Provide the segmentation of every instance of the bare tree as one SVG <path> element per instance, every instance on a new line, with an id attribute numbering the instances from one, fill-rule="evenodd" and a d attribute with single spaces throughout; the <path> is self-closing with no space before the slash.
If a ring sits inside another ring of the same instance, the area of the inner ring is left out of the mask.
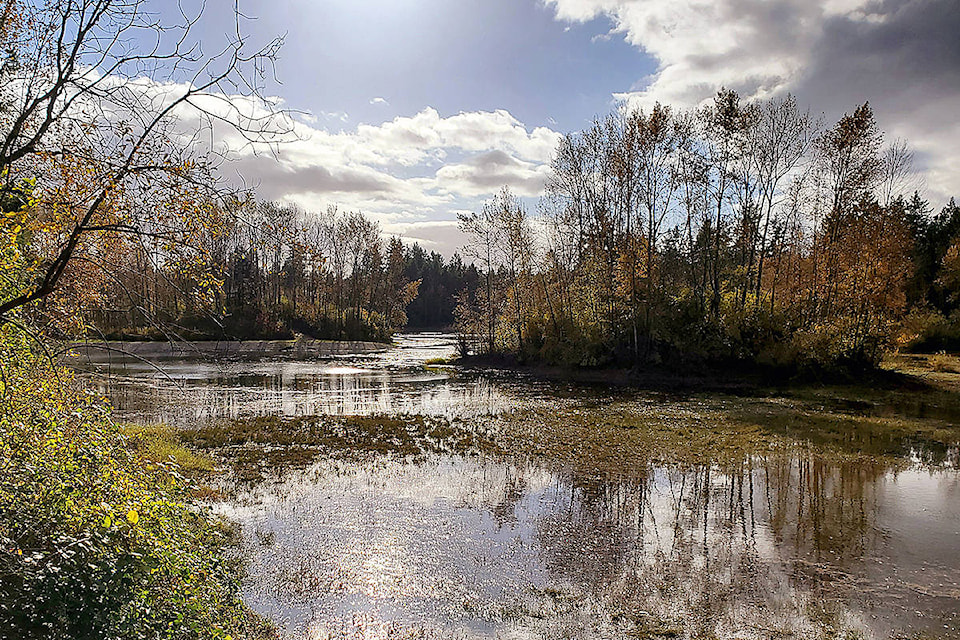
<path id="1" fill-rule="evenodd" d="M 760 205 L 760 218 L 762 225 L 758 240 L 757 254 L 756 293 L 759 305 L 765 259 L 768 252 L 768 241 L 774 209 L 782 198 L 781 184 L 785 178 L 796 171 L 800 162 L 808 153 L 820 127 L 820 123 L 812 118 L 809 111 L 800 111 L 793 95 L 789 94 L 785 97 L 768 100 L 760 106 L 760 115 L 750 135 L 753 139 L 753 151 L 751 155 L 758 178 Z"/>
<path id="2" fill-rule="evenodd" d="M 96 246 L 107 238 L 128 237 L 163 248 L 188 241 L 214 221 L 204 216 L 210 200 L 219 196 L 211 152 L 216 125 L 224 124 L 241 133 L 252 144 L 272 142 L 286 125 L 260 96 L 264 75 L 280 44 L 279 38 L 252 52 L 241 29 L 242 15 L 234 3 L 235 31 L 218 53 L 207 56 L 192 35 L 203 10 L 192 16 L 182 12 L 178 23 L 164 23 L 146 0 L 54 0 L 46 3 L 6 0 L 0 14 L 0 46 L 6 53 L 0 68 L 0 164 L 4 191 L 21 189 L 25 178 L 35 179 L 37 252 L 19 290 L 0 300 L 0 324 L 10 321 L 14 312 L 53 293 L 62 285 L 64 276 L 81 258 L 95 260 Z M 192 126 L 185 131 L 179 119 L 187 114 Z"/>
<path id="3" fill-rule="evenodd" d="M 479 261 L 484 274 L 485 290 L 485 312 L 486 344 L 488 352 L 492 353 L 495 348 L 495 327 L 497 312 L 494 300 L 494 272 L 498 265 L 498 248 L 500 244 L 502 230 L 499 225 L 495 209 L 487 203 L 480 212 L 462 213 L 458 215 L 460 229 L 471 238 L 464 248 L 465 255 Z"/>
<path id="4" fill-rule="evenodd" d="M 913 173 L 913 153 L 904 139 L 896 139 L 890 146 L 885 149 L 882 155 L 881 184 L 881 203 L 885 206 L 889 206 L 895 198 L 910 190 L 914 178 Z"/>

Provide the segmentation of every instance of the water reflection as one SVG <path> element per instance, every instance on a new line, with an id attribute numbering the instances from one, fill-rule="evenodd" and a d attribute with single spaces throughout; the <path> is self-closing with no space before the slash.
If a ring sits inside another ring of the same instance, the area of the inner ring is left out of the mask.
<path id="1" fill-rule="evenodd" d="M 398 336 L 396 347 L 381 352 L 340 356 L 323 360 L 303 361 L 278 359 L 250 361 L 159 360 L 149 363 L 112 353 L 85 361 L 93 387 L 109 398 L 122 419 L 183 425 L 217 418 L 247 415 L 275 415 L 298 416 L 323 414 L 346 415 L 382 413 L 413 413 L 465 417 L 495 413 L 512 403 L 509 393 L 480 376 L 456 375 L 450 370 L 424 370 L 423 364 L 433 358 L 449 357 L 455 351 L 455 340 L 447 334 L 414 334 Z"/>
<path id="2" fill-rule="evenodd" d="M 690 398 L 536 384 L 506 375 L 492 379 L 447 368 L 424 369 L 427 359 L 450 356 L 456 347 L 449 335 L 400 335 L 397 346 L 384 352 L 307 361 L 283 359 L 211 363 L 198 360 L 161 362 L 163 373 L 135 360 L 95 364 L 91 378 L 112 400 L 122 418 L 184 425 L 223 416 L 405 413 L 475 418 L 530 405 L 578 422 L 559 436 L 607 434 L 568 466 L 488 455 L 417 458 L 323 459 L 306 470 L 278 474 L 218 508 L 241 523 L 250 564 L 244 598 L 294 638 L 620 638 L 625 637 L 810 638 L 927 636 L 960 638 L 960 454 L 953 431 L 938 440 L 913 432 L 909 423 L 876 423 L 774 399 L 732 401 L 696 395 Z M 731 414 L 762 436 L 777 435 L 769 456 L 723 455 L 725 448 L 740 451 L 749 435 L 725 438 L 709 421 Z M 668 455 L 671 448 L 716 442 L 718 450 L 684 457 Z M 683 459 L 686 465 L 647 462 Z M 544 425 L 533 419 L 531 437 Z M 621 476 L 596 469 L 625 470 Z"/>
<path id="3" fill-rule="evenodd" d="M 254 608 L 278 622 L 291 637 L 331 638 L 434 637 L 596 638 L 625 637 L 653 630 L 682 637 L 839 637 L 845 630 L 874 638 L 921 631 L 960 638 L 960 510 L 958 477 L 952 472 L 893 471 L 873 462 L 830 463 L 801 451 L 750 460 L 736 469 L 652 467 L 629 478 L 587 477 L 518 460 L 489 457 L 437 457 L 418 465 L 382 459 L 361 463 L 322 461 L 305 472 L 281 477 L 252 489 L 225 511 L 242 522 L 252 566 L 245 597 Z"/>

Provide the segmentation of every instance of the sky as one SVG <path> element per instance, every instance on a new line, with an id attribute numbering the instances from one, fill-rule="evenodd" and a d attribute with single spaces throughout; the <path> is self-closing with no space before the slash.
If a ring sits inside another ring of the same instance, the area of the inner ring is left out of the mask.
<path id="1" fill-rule="evenodd" d="M 226 178 L 256 188 L 261 197 L 297 204 L 314 212 L 335 204 L 342 210 L 361 210 L 389 232 L 450 256 L 462 241 L 456 222 L 457 213 L 476 210 L 505 184 L 534 208 L 547 176 L 551 154 L 562 134 L 579 130 L 623 101 L 646 108 L 658 101 L 683 109 L 703 104 L 721 87 L 736 88 L 746 100 L 792 93 L 828 124 L 868 100 L 888 141 L 905 138 L 915 153 L 916 184 L 937 211 L 960 187 L 960 1 L 944 0 L 241 0 L 242 28 L 254 46 L 281 35 L 285 41 L 263 91 L 295 118 L 295 138 L 270 153 L 238 152 L 221 167 Z M 234 27 L 229 0 L 208 1 L 195 33 L 211 53 Z"/>

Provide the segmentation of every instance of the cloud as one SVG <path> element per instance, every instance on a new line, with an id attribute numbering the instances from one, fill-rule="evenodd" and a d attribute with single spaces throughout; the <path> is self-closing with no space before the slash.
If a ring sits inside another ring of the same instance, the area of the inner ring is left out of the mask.
<path id="1" fill-rule="evenodd" d="M 444 118 L 432 107 L 412 116 L 400 116 L 378 125 L 361 124 L 354 130 L 333 133 L 302 121 L 292 123 L 296 140 L 277 147 L 275 154 L 265 147 L 249 146 L 234 154 L 228 168 L 246 183 L 255 185 L 263 197 L 294 202 L 308 208 L 324 208 L 329 204 L 362 211 L 381 221 L 413 220 L 453 216 L 451 210 L 477 208 L 482 200 L 507 185 L 520 195 L 534 197 L 542 193 L 549 160 L 560 134 L 542 127 L 529 131 L 507 111 L 461 113 Z"/>
<path id="2" fill-rule="evenodd" d="M 369 102 L 369 104 L 374 105 L 382 105 L 389 106 L 389 102 L 385 98 L 381 97 L 373 97 Z"/>
<path id="3" fill-rule="evenodd" d="M 500 149 L 471 157 L 463 163 L 445 165 L 436 172 L 437 184 L 446 192 L 479 196 L 497 191 L 504 186 L 510 187 L 518 196 L 537 197 L 543 192 L 548 172 L 547 165 L 520 161 Z"/>
<path id="4" fill-rule="evenodd" d="M 542 126 L 530 130 L 505 110 L 464 112 L 445 117 L 429 106 L 413 116 L 399 116 L 378 125 L 362 124 L 351 130 L 330 131 L 323 125 L 326 114 L 278 113 L 283 104 L 278 98 L 262 99 L 232 95 L 201 95 L 179 107 L 164 133 L 179 146 L 200 152 L 211 151 L 220 158 L 219 169 L 224 178 L 240 187 L 253 188 L 260 198 L 298 204 L 309 211 L 321 211 L 334 204 L 344 210 L 358 210 L 384 225 L 417 224 L 446 219 L 445 225 L 408 227 L 426 235 L 409 236 L 434 244 L 448 256 L 456 248 L 448 243 L 463 237 L 455 229 L 455 212 L 474 210 L 504 186 L 509 186 L 520 196 L 537 197 L 543 190 L 548 161 L 561 135 Z M 187 85 L 136 81 L 137 90 L 155 109 L 168 105 L 187 89 Z M 248 130 L 245 134 L 236 129 L 237 123 Z"/>
<path id="5" fill-rule="evenodd" d="M 428 107 L 412 117 L 401 116 L 379 125 L 359 125 L 356 132 L 356 140 L 369 150 L 368 162 L 393 163 L 412 165 L 435 158 L 438 150 L 454 150 L 477 152 L 501 149 L 513 152 L 520 158 L 541 163 L 548 162 L 560 138 L 558 133 L 546 128 L 539 127 L 530 132 L 508 112 L 503 110 L 467 112 L 444 118 L 435 109 Z"/>
<path id="6" fill-rule="evenodd" d="M 456 220 L 440 220 L 436 221 L 406 222 L 387 223 L 383 225 L 384 232 L 398 237 L 406 244 L 419 244 L 427 251 L 435 251 L 449 258 L 461 249 L 467 240 L 467 236 L 461 231 Z"/>
<path id="7" fill-rule="evenodd" d="M 953 168 L 959 160 L 956 115 L 960 105 L 960 4 L 947 0 L 543 0 L 563 22 L 586 22 L 603 16 L 612 23 L 612 31 L 658 60 L 657 72 L 615 96 L 648 108 L 655 100 L 681 107 L 695 106 L 710 98 L 721 86 L 736 89 L 746 98 L 766 97 L 790 91 L 832 120 L 869 99 L 881 125 L 893 136 L 905 136 L 918 152 L 919 169 L 926 174 L 929 197 L 940 200 L 960 191 L 960 180 Z"/>
<path id="8" fill-rule="evenodd" d="M 561 135 L 544 127 L 529 130 L 507 111 L 463 112 L 444 118 L 434 108 L 427 108 L 412 116 L 400 116 L 378 125 L 362 124 L 351 130 L 332 132 L 303 117 L 283 122 L 290 130 L 285 143 L 275 146 L 250 142 L 221 123 L 216 123 L 211 138 L 217 140 L 227 160 L 221 165 L 225 175 L 241 185 L 254 187 L 261 197 L 299 204 L 309 210 L 322 210 L 332 204 L 348 210 L 360 210 L 384 224 L 409 223 L 453 217 L 458 210 L 474 210 L 505 185 L 521 196 L 537 197 L 542 193 L 550 157 Z M 230 98 L 203 105 L 228 113 L 234 102 L 261 117 L 269 112 L 266 105 L 244 105 L 244 98 Z M 200 119 L 187 113 L 181 120 L 190 131 Z M 444 245 L 443 253 L 452 254 L 452 248 Z"/>

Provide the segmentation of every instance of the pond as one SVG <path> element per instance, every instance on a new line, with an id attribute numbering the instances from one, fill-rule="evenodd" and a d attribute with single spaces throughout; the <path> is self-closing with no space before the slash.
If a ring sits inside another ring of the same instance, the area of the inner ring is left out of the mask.
<path id="1" fill-rule="evenodd" d="M 256 482 L 227 481 L 229 498 L 214 508 L 241 525 L 248 573 L 244 580 L 244 599 L 290 638 L 870 638 L 935 637 L 960 638 L 960 476 L 956 432 L 948 420 L 884 415 L 866 418 L 828 403 L 690 393 L 683 395 L 536 382 L 513 373 L 478 374 L 449 367 L 423 367 L 426 360 L 452 354 L 455 344 L 444 334 L 404 335 L 387 351 L 311 362 L 161 363 L 164 374 L 139 364 L 96 377 L 123 417 L 184 422 L 249 415 L 427 415 L 464 429 L 513 430 L 506 445 L 465 450 L 433 447 L 417 455 L 372 451 L 318 455 L 307 464 L 273 468 Z M 598 445 L 584 434 L 603 430 Z"/>

